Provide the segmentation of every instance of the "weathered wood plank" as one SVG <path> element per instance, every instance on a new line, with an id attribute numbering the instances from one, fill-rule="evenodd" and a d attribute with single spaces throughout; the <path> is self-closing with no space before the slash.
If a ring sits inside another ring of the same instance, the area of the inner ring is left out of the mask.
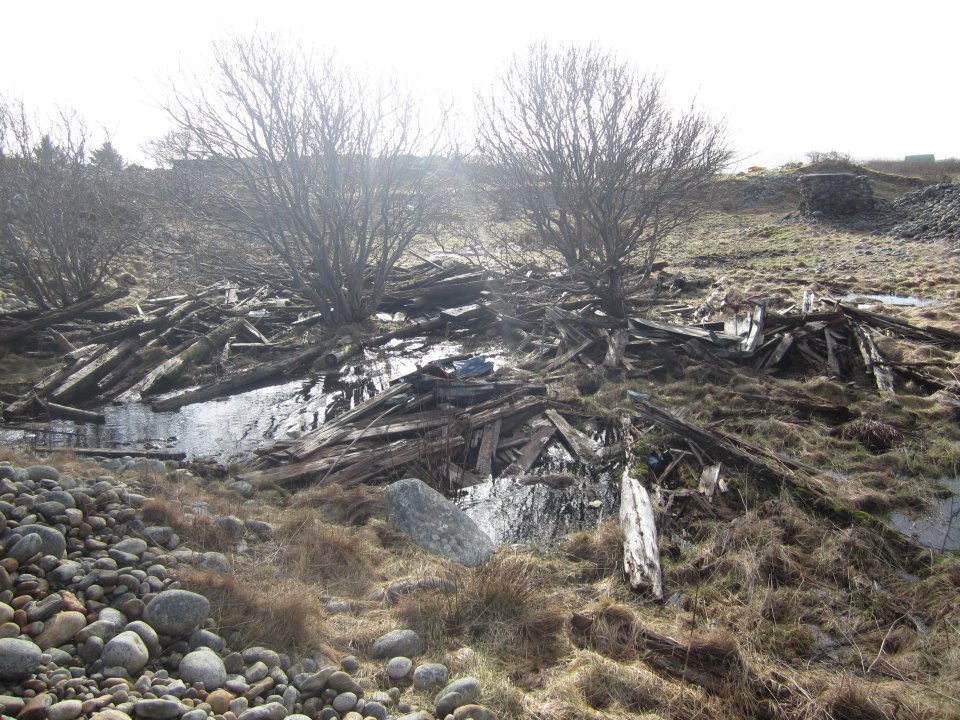
<path id="1" fill-rule="evenodd" d="M 519 476 L 526 472 L 533 466 L 556 432 L 556 427 L 552 425 L 545 425 L 534 430 L 528 442 L 522 447 L 516 460 L 505 469 L 501 476 Z"/>
<path id="2" fill-rule="evenodd" d="M 238 319 L 232 319 L 221 325 L 194 342 L 181 352 L 157 366 L 131 388 L 118 396 L 116 402 L 127 402 L 140 400 L 160 382 L 175 379 L 190 365 L 199 362 L 220 349 L 229 337 L 236 333 L 242 321 Z"/>
<path id="3" fill-rule="evenodd" d="M 600 460 L 591 440 L 567 422 L 556 410 L 551 408 L 546 410 L 545 414 L 559 431 L 573 453 L 585 461 L 595 462 Z"/>
<path id="4" fill-rule="evenodd" d="M 658 600 L 663 600 L 663 588 L 658 539 L 653 507 L 648 493 L 641 483 L 630 475 L 629 463 L 627 463 L 622 476 L 619 517 L 624 538 L 623 543 L 624 570 L 631 589 L 638 591 L 648 591 Z"/>
<path id="5" fill-rule="evenodd" d="M 498 446 L 502 423 L 502 420 L 499 419 L 484 425 L 482 438 L 475 467 L 476 473 L 482 477 L 486 477 L 492 475 L 492 465 L 495 453 Z"/>

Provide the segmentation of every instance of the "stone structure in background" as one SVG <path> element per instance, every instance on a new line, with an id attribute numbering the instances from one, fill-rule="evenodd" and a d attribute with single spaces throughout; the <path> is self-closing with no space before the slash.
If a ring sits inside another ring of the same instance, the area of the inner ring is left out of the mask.
<path id="1" fill-rule="evenodd" d="M 917 155 L 909 155 L 905 156 L 904 161 L 906 162 L 929 163 L 935 163 L 935 154 L 919 154 Z"/>
<path id="2" fill-rule="evenodd" d="M 849 173 L 806 174 L 800 177 L 801 197 L 799 211 L 804 214 L 819 213 L 831 216 L 853 215 L 874 210 L 877 204 L 870 181 L 866 176 Z"/>

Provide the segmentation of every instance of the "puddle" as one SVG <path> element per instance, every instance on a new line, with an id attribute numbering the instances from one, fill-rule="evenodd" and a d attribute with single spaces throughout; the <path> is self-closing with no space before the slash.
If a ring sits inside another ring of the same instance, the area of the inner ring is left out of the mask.
<path id="1" fill-rule="evenodd" d="M 620 482 L 621 467 L 618 463 L 600 471 L 588 467 L 573 457 L 555 437 L 541 460 L 529 473 L 542 476 L 563 475 L 573 478 L 571 484 L 558 488 L 542 484 L 524 485 L 514 479 L 499 478 L 461 491 L 455 501 L 496 543 L 550 544 L 574 531 L 594 528 L 619 510 Z"/>
<path id="2" fill-rule="evenodd" d="M 925 547 L 942 552 L 950 552 L 960 549 L 960 477 L 941 481 L 954 493 L 949 497 L 937 500 L 935 506 L 929 513 L 918 516 L 912 516 L 902 513 L 892 513 L 890 520 L 896 528 Z"/>
<path id="3" fill-rule="evenodd" d="M 365 356 L 352 359 L 341 373 L 316 373 L 300 379 L 253 389 L 221 399 L 188 405 L 171 412 L 153 412 L 147 404 L 131 403 L 100 407 L 107 421 L 101 425 L 77 424 L 67 421 L 54 421 L 43 432 L 24 429 L 4 431 L 0 439 L 7 443 L 31 444 L 37 447 L 92 447 L 140 449 L 161 449 L 186 453 L 187 459 L 212 458 L 224 465 L 251 460 L 255 449 L 273 440 L 293 437 L 316 428 L 325 421 L 347 411 L 386 388 L 390 380 L 413 371 L 417 365 L 463 353 L 462 344 L 454 341 L 431 342 L 425 337 L 397 341 L 383 348 L 366 351 Z M 503 350 L 495 349 L 477 349 L 476 354 L 486 354 L 496 361 L 504 357 Z"/>
<path id="4" fill-rule="evenodd" d="M 913 296 L 901 296 L 885 294 L 870 294 L 852 293 L 840 298 L 844 302 L 851 302 L 861 306 L 879 303 L 896 306 L 902 306 L 923 307 L 933 305 L 937 300 L 920 298 Z"/>

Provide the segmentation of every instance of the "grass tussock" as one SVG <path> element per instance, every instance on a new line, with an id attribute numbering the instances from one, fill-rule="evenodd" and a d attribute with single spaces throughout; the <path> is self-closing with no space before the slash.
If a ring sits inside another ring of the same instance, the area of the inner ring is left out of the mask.
<path id="1" fill-rule="evenodd" d="M 280 547 L 277 562 L 283 572 L 303 582 L 322 585 L 330 594 L 358 597 L 369 591 L 376 577 L 375 569 L 379 552 L 374 535 L 366 530 L 323 523 L 313 511 L 302 511 L 288 516 L 277 530 L 275 537 Z"/>
<path id="2" fill-rule="evenodd" d="M 524 667 L 543 667 L 555 661 L 565 647 L 563 628 L 567 613 L 546 587 L 551 584 L 541 564 L 533 557 L 498 554 L 479 567 L 461 572 L 455 579 L 457 590 L 453 594 L 417 593 L 401 598 L 394 609 L 394 614 L 419 633 L 435 648 L 446 638 L 455 637 L 486 647 L 492 655 L 507 664 L 521 659 Z"/>
<path id="3" fill-rule="evenodd" d="M 874 453 L 880 453 L 887 452 L 903 440 L 903 433 L 891 424 L 869 418 L 858 418 L 839 427 L 838 436 L 845 440 L 855 440 L 861 443 L 869 450 Z"/>
<path id="4" fill-rule="evenodd" d="M 623 534 L 618 520 L 610 519 L 594 531 L 582 531 L 571 534 L 561 546 L 561 550 L 567 558 L 577 563 L 577 574 L 579 579 L 585 581 L 596 581 L 611 576 L 618 577 L 623 574 Z"/>
<path id="5" fill-rule="evenodd" d="M 325 634 L 322 609 L 313 593 L 301 585 L 288 582 L 275 583 L 262 587 L 246 578 L 242 580 L 236 575 L 192 568 L 180 570 L 179 579 L 184 587 L 200 592 L 210 600 L 212 617 L 222 632 L 235 634 L 235 646 L 266 645 L 280 652 L 298 653 L 322 647 Z"/>
<path id="6" fill-rule="evenodd" d="M 179 505 L 159 498 L 153 498 L 146 501 L 142 509 L 142 517 L 147 524 L 164 525 L 171 527 L 180 537 L 183 542 L 192 549 L 199 551 L 208 551 L 225 552 L 234 547 L 238 539 L 230 533 L 225 525 L 218 523 L 212 516 L 184 514 Z"/>
<path id="7" fill-rule="evenodd" d="M 326 521 L 349 526 L 364 526 L 371 518 L 383 516 L 383 495 L 381 490 L 367 486 L 360 486 L 345 488 L 339 485 L 330 485 L 308 489 L 295 495 L 291 504 L 295 508 L 311 508 L 319 511 Z"/>

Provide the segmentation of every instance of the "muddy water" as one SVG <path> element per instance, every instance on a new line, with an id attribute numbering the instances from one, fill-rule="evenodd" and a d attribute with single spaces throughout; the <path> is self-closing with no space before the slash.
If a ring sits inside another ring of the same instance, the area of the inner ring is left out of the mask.
<path id="1" fill-rule="evenodd" d="M 919 515 L 909 515 L 902 513 L 892 513 L 891 521 L 897 529 L 913 538 L 923 546 L 942 552 L 950 552 L 960 549 L 960 478 L 946 479 L 942 482 L 952 491 L 951 495 L 936 502 L 929 512 Z"/>

